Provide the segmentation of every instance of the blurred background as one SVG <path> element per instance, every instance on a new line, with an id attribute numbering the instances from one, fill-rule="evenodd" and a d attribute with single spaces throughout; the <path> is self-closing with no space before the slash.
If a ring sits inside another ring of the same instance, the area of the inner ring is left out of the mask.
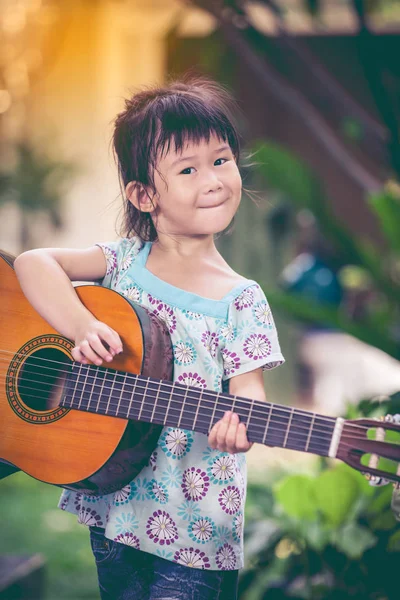
<path id="1" fill-rule="evenodd" d="M 261 283 L 274 312 L 286 365 L 264 376 L 268 400 L 344 418 L 375 417 L 400 411 L 400 136 L 400 1 L 389 0 L 0 0 L 0 248 L 14 255 L 34 247 L 60 246 L 81 247 L 117 238 L 121 199 L 110 143 L 113 119 L 123 106 L 123 99 L 137 88 L 189 72 L 209 75 L 229 87 L 240 106 L 239 124 L 245 152 L 242 169 L 245 190 L 233 233 L 218 239 L 219 248 L 234 270 Z M 321 599 L 391 600 L 399 597 L 397 572 L 400 555 L 400 532 L 391 509 L 392 486 L 371 486 L 359 472 L 337 461 L 255 445 L 248 455 L 250 481 L 246 508 L 245 539 L 246 566 L 240 577 L 240 600 Z M 96 575 L 86 529 L 76 523 L 75 517 L 56 508 L 60 491 L 19 473 L 0 482 L 0 599 L 98 600 Z"/>

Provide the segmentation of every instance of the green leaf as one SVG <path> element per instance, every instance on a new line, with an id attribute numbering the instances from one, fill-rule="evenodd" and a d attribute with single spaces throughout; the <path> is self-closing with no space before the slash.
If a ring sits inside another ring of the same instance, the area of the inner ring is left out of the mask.
<path id="1" fill-rule="evenodd" d="M 376 488 L 376 495 L 373 499 L 368 507 L 367 514 L 372 515 L 378 514 L 380 513 L 390 506 L 392 494 L 393 489 L 391 485 L 389 485 L 380 488 Z"/>
<path id="2" fill-rule="evenodd" d="M 366 550 L 374 546 L 377 542 L 377 538 L 370 530 L 355 523 L 350 523 L 337 530 L 334 541 L 335 546 L 349 557 L 353 559 L 360 558 Z"/>
<path id="3" fill-rule="evenodd" d="M 274 486 L 274 491 L 277 502 L 281 505 L 288 515 L 294 517 L 303 519 L 314 518 L 316 513 L 316 506 L 314 492 L 314 482 L 312 478 L 306 475 L 290 475 Z"/>
<path id="4" fill-rule="evenodd" d="M 316 519 L 311 522 L 309 521 L 302 521 L 298 523 L 298 532 L 304 539 L 309 547 L 318 552 L 322 552 L 323 550 L 330 541 L 331 537 L 331 528 L 320 522 L 320 519 Z"/>
<path id="5" fill-rule="evenodd" d="M 380 192 L 372 195 L 368 198 L 368 203 L 379 219 L 382 231 L 390 244 L 394 252 L 400 254 L 400 238 L 399 234 L 400 224 L 400 201 L 384 189 Z"/>
<path id="6" fill-rule="evenodd" d="M 396 520 L 392 511 L 390 509 L 379 514 L 371 520 L 370 525 L 373 530 L 389 530 L 393 529 L 396 525 Z"/>
<path id="7" fill-rule="evenodd" d="M 389 538 L 387 547 L 388 551 L 393 552 L 400 552 L 400 530 L 398 530 Z"/>
<path id="8" fill-rule="evenodd" d="M 356 501 L 359 495 L 359 483 L 350 473 L 342 469 L 336 468 L 325 471 L 318 476 L 315 482 L 315 495 L 317 502 L 317 506 L 329 523 L 337 526 L 344 522 L 353 505 Z"/>

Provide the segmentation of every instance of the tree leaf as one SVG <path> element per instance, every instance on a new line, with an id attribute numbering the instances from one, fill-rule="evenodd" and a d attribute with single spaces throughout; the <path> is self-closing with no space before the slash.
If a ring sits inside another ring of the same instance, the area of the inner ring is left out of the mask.
<path id="1" fill-rule="evenodd" d="M 370 530 L 355 523 L 350 523 L 337 530 L 335 537 L 334 544 L 337 548 L 351 558 L 356 559 L 360 558 L 366 550 L 374 546 L 377 542 L 377 538 Z"/>
<path id="2" fill-rule="evenodd" d="M 338 526 L 344 522 L 359 494 L 359 484 L 351 474 L 341 469 L 336 468 L 325 471 L 318 476 L 315 482 L 315 495 L 317 502 L 317 506 L 329 523 Z"/>
<path id="3" fill-rule="evenodd" d="M 277 502 L 281 505 L 288 515 L 294 517 L 303 519 L 314 518 L 316 513 L 316 505 L 314 493 L 314 479 L 306 475 L 290 475 L 281 481 L 274 487 L 274 491 Z"/>

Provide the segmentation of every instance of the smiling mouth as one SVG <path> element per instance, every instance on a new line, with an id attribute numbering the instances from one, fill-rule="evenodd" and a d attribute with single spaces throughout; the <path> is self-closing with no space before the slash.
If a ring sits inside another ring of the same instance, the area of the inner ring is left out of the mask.
<path id="1" fill-rule="evenodd" d="M 216 204 L 211 204 L 199 207 L 202 208 L 206 209 L 215 208 L 221 206 L 226 202 L 224 201 L 223 201 Z"/>

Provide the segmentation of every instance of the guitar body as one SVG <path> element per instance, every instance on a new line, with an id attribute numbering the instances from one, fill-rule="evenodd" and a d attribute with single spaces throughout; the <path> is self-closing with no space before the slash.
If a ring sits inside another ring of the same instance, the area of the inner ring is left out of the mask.
<path id="1" fill-rule="evenodd" d="M 72 342 L 59 334 L 33 309 L 22 292 L 13 268 L 13 257 L 0 251 L 0 287 L 1 293 L 0 330 L 0 364 L 1 368 L 0 391 L 0 479 L 20 469 L 39 480 L 88 494 L 106 494 L 120 489 L 138 474 L 148 462 L 163 426 L 66 408 L 59 405 L 72 361 Z M 80 300 L 99 320 L 106 323 L 121 335 L 124 351 L 106 366 L 111 369 L 169 380 L 172 376 L 172 362 L 171 341 L 167 330 L 161 322 L 140 306 L 133 306 L 117 292 L 95 285 L 82 285 L 75 288 Z"/>

